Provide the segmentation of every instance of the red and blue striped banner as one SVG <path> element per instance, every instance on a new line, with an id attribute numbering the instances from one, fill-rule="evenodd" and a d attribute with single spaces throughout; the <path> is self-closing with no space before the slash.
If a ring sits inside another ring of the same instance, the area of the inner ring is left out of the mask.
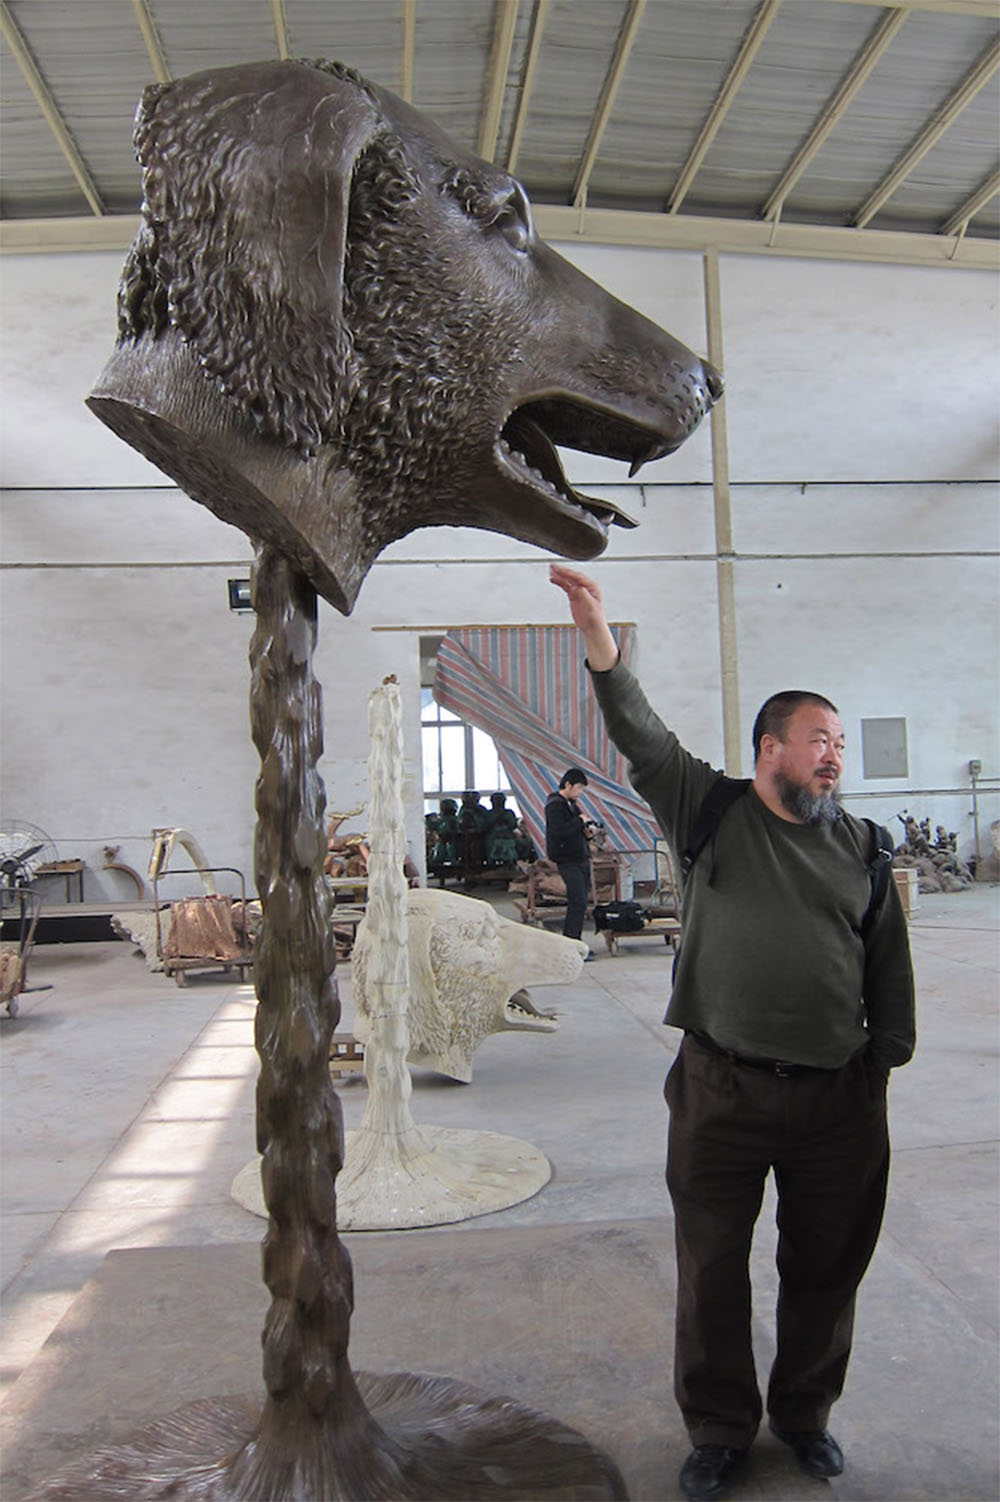
<path id="1" fill-rule="evenodd" d="M 589 680 L 575 626 L 463 628 L 449 632 L 438 649 L 434 696 L 439 705 L 486 732 L 494 741 L 522 813 L 524 824 L 539 850 L 544 851 L 544 803 L 568 767 L 579 766 L 587 773 L 588 786 L 579 806 L 584 815 L 604 822 L 611 847 L 623 851 L 651 850 L 659 831 L 645 804 L 628 784 L 626 761 L 608 740 Z M 630 657 L 635 628 L 616 624 L 615 631 L 625 662 Z"/>

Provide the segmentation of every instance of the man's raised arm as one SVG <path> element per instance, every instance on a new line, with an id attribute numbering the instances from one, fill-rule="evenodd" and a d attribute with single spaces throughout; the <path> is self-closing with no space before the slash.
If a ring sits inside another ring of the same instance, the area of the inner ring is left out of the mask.
<path id="1" fill-rule="evenodd" d="M 607 621 L 600 589 L 594 581 L 581 573 L 558 564 L 550 564 L 550 580 L 565 592 L 568 598 L 573 619 L 583 638 L 588 663 L 593 672 L 609 671 L 619 660 L 619 648 Z"/>

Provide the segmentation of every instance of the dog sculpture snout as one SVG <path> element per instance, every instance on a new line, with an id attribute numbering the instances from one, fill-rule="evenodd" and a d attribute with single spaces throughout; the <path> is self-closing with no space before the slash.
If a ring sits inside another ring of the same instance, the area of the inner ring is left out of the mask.
<path id="1" fill-rule="evenodd" d="M 420 526 L 461 525 L 494 530 L 578 560 L 604 550 L 610 525 L 635 525 L 610 502 L 578 493 L 566 479 L 557 449 L 569 447 L 621 459 L 632 473 L 682 444 L 721 393 L 720 375 L 668 333 L 610 295 L 537 237 L 525 191 L 509 174 L 456 147 L 428 118 L 339 63 L 282 61 L 223 68 L 147 89 L 137 115 L 135 141 L 143 173 L 142 221 L 119 288 L 119 345 L 88 401 L 100 418 L 222 518 L 284 551 L 338 610 L 350 611 L 366 572 L 382 547 Z"/>

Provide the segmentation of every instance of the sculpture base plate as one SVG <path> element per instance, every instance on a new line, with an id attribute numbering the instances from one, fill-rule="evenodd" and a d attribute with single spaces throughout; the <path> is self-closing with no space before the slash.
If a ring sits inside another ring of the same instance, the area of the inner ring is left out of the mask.
<path id="1" fill-rule="evenodd" d="M 345 1133 L 345 1164 L 337 1180 L 337 1221 L 341 1230 L 394 1230 L 454 1223 L 511 1207 L 532 1197 L 550 1180 L 551 1167 L 545 1155 L 528 1142 L 500 1134 L 478 1131 L 422 1126 L 394 1135 L 362 1130 Z M 237 1173 L 231 1188 L 232 1197 L 247 1210 L 267 1218 L 260 1178 L 259 1160 L 254 1159 Z"/>
<path id="2" fill-rule="evenodd" d="M 590 1502 L 627 1498 L 624 1482 L 614 1463 L 570 1428 L 511 1399 L 489 1397 L 473 1387 L 441 1377 L 400 1373 L 378 1376 L 361 1373 L 355 1377 L 366 1406 L 388 1439 L 402 1471 L 389 1490 L 375 1480 L 366 1482 L 366 1456 L 352 1456 L 352 1476 L 325 1499 L 425 1499 L 429 1502 L 496 1502 L 529 1496 L 537 1502 Z M 260 1415 L 259 1398 L 217 1397 L 190 1403 L 120 1442 L 72 1464 L 32 1493 L 32 1502 L 210 1502 L 224 1502 L 254 1495 L 234 1489 L 228 1475 L 231 1459 L 253 1438 Z M 308 1478 L 297 1473 L 286 1495 L 299 1497 Z M 372 1475 L 379 1473 L 378 1456 L 372 1456 Z M 269 1494 L 269 1502 L 279 1502 L 285 1492 Z"/>

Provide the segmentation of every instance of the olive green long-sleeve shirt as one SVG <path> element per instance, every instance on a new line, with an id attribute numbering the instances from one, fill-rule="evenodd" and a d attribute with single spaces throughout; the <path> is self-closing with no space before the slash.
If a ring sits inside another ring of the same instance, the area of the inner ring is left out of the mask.
<path id="1" fill-rule="evenodd" d="M 913 978 L 905 916 L 893 881 L 864 941 L 859 930 L 870 896 L 871 835 L 866 824 L 845 813 L 832 825 L 802 825 L 776 817 L 751 788 L 728 808 L 713 838 L 700 853 L 689 876 L 683 898 L 683 942 L 665 1022 L 679 1028 L 706 1033 L 720 1045 L 740 1054 L 828 1068 L 839 1067 L 864 1048 L 882 1073 L 909 1060 L 915 1041 Z M 701 801 L 721 773 L 688 753 L 652 710 L 633 674 L 622 663 L 591 676 L 610 738 L 628 760 L 632 784 L 652 810 L 676 853 L 686 848 Z"/>

